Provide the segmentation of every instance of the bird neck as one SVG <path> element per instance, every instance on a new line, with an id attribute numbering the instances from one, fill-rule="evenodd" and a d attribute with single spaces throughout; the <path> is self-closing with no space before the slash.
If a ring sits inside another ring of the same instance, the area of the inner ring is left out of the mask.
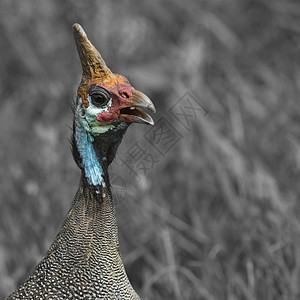
<path id="1" fill-rule="evenodd" d="M 75 124 L 73 134 L 73 155 L 76 162 L 81 169 L 89 185 L 93 186 L 96 190 L 100 191 L 100 187 L 104 187 L 109 184 L 108 173 L 108 167 L 113 160 L 123 136 L 129 125 L 127 124 L 119 126 L 114 130 L 109 130 L 103 133 L 96 135 L 94 135 L 87 131 L 77 119 L 74 124 Z"/>
<path id="2" fill-rule="evenodd" d="M 72 240 L 80 240 L 82 247 L 89 247 L 93 241 L 97 246 L 93 249 L 102 249 L 107 246 L 111 249 L 118 250 L 119 246 L 118 235 L 114 203 L 112 197 L 110 187 L 108 171 L 108 167 L 114 157 L 119 144 L 125 131 L 111 132 L 108 134 L 93 135 L 86 130 L 79 121 L 75 119 L 73 133 L 73 155 L 76 162 L 82 171 L 81 182 L 77 193 L 73 201 L 72 206 L 64 222 L 63 228 L 69 228 L 73 236 Z M 82 241 L 87 241 L 83 244 Z"/>

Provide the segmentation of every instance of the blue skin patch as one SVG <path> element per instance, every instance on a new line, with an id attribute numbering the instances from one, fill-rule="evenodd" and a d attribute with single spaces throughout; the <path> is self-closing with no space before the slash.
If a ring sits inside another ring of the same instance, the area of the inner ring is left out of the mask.
<path id="1" fill-rule="evenodd" d="M 79 103 L 76 110 L 76 138 L 77 148 L 80 154 L 80 155 L 84 169 L 85 175 L 87 179 L 89 184 L 95 186 L 100 186 L 105 187 L 105 182 L 103 177 L 104 173 L 101 165 L 94 149 L 93 144 L 94 139 L 87 121 L 80 113 L 83 107 L 81 99 L 79 99 Z"/>
<path id="2" fill-rule="evenodd" d="M 100 186 L 105 187 L 104 177 L 103 179 L 104 173 L 102 167 L 100 164 L 92 143 L 94 139 L 92 135 L 88 132 L 87 132 L 77 119 L 76 122 L 76 137 L 77 147 L 81 157 L 84 168 L 85 174 L 89 184 L 96 186 Z"/>

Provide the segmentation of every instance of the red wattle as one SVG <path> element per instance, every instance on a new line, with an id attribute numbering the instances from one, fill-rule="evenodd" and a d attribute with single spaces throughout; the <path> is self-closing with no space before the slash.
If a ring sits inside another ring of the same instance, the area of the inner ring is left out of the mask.
<path id="1" fill-rule="evenodd" d="M 117 111 L 115 112 L 103 112 L 98 114 L 96 119 L 98 120 L 96 121 L 103 122 L 111 122 L 118 118 L 119 114 L 119 112 Z"/>

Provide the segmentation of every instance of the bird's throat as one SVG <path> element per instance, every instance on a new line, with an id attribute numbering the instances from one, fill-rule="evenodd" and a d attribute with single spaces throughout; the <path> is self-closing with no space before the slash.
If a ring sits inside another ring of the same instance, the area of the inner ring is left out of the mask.
<path id="1" fill-rule="evenodd" d="M 80 157 L 80 161 L 78 164 L 83 171 L 88 184 L 94 187 L 97 192 L 109 184 L 108 173 L 108 167 L 113 160 L 123 136 L 129 125 L 125 123 L 116 124 L 114 129 L 108 131 L 97 135 L 90 133 L 78 119 L 75 120 L 74 136 L 77 150 Z"/>

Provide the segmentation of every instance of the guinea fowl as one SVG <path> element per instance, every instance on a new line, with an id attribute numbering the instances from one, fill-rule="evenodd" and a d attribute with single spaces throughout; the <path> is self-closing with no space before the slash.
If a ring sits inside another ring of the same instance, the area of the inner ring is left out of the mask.
<path id="1" fill-rule="evenodd" d="M 153 120 L 149 115 L 139 108 L 145 108 L 155 112 L 154 106 L 150 99 L 143 93 L 134 89 L 126 78 L 120 75 L 112 73 L 79 24 L 73 24 L 73 31 L 83 71 L 82 78 L 78 88 L 74 117 L 72 137 L 72 149 L 74 158 L 82 173 L 78 190 L 57 236 L 45 256 L 25 282 L 6 299 L 140 299 L 130 283 L 124 268 L 120 254 L 115 209 L 109 182 L 108 167 L 113 160 L 123 135 L 131 123 L 135 122 L 153 125 Z"/>

